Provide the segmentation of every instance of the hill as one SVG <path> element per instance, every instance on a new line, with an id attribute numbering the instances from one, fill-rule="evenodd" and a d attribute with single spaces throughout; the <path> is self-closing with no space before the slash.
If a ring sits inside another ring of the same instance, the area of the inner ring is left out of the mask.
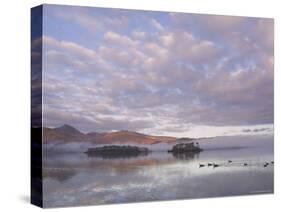
<path id="1" fill-rule="evenodd" d="M 43 128 L 43 143 L 56 143 L 79 142 L 92 142 L 96 144 L 136 144 L 147 145 L 159 143 L 167 143 L 174 142 L 178 139 L 174 137 L 160 136 L 153 136 L 125 130 L 113 132 L 107 132 L 103 133 L 93 132 L 85 134 L 81 132 L 73 127 L 69 125 L 64 125 L 57 128 Z"/>

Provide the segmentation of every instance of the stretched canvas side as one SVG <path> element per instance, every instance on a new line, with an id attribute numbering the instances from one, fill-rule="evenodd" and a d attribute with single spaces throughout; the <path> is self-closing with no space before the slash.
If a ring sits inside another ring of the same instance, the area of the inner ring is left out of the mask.
<path id="1" fill-rule="evenodd" d="M 31 203 L 40 207 L 43 207 L 43 195 L 42 172 L 42 31 L 43 27 L 42 23 L 43 19 L 43 6 L 38 6 L 31 9 Z"/>

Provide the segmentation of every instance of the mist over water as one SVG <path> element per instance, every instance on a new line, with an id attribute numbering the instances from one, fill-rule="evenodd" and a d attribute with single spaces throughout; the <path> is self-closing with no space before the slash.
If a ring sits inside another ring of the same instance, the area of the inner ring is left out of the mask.
<path id="1" fill-rule="evenodd" d="M 198 154 L 186 155 L 174 155 L 166 151 L 173 146 L 160 144 L 146 146 L 153 151 L 147 155 L 129 158 L 115 158 L 89 157 L 82 152 L 92 145 L 87 144 L 78 147 L 75 143 L 64 146 L 44 146 L 45 150 L 43 162 L 43 173 L 44 207 L 52 207 L 97 204 L 148 201 L 212 197 L 221 196 L 244 195 L 273 192 L 273 178 L 274 164 L 270 164 L 273 160 L 273 135 L 264 136 L 236 136 L 197 140 L 204 151 Z M 217 163 L 218 167 L 208 167 L 207 163 Z M 270 163 L 267 167 L 263 167 L 265 162 Z M 199 168 L 199 164 L 207 165 Z M 77 151 L 65 151 L 71 149 Z"/>

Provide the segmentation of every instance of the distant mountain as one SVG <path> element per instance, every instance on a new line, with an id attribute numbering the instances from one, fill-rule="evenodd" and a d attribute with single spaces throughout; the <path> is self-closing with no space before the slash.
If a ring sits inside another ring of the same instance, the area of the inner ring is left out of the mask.
<path id="1" fill-rule="evenodd" d="M 101 134 L 96 132 L 95 132 L 91 132 L 86 134 L 89 136 L 96 136 Z"/>
<path id="2" fill-rule="evenodd" d="M 61 127 L 56 128 L 56 130 L 62 133 L 71 134 L 82 134 L 80 131 L 73 127 L 69 125 L 65 124 L 66 125 L 62 125 Z"/>
<path id="3" fill-rule="evenodd" d="M 63 126 L 56 128 L 43 128 L 43 142 L 46 143 L 66 142 L 81 141 L 86 141 L 88 140 L 87 136 L 78 130 L 73 127 L 69 125 L 63 125 Z"/>
<path id="4" fill-rule="evenodd" d="M 161 136 L 155 136 L 147 135 L 135 132 L 123 130 L 114 132 L 102 133 L 93 132 L 86 134 L 83 133 L 73 127 L 69 125 L 64 125 L 57 128 L 43 128 L 43 137 L 44 143 L 55 143 L 78 142 L 92 142 L 98 144 L 139 144 L 146 145 L 160 143 L 168 143 L 177 141 L 177 138 L 173 137 Z"/>
<path id="5" fill-rule="evenodd" d="M 143 144 L 153 144 L 163 142 L 167 143 L 168 142 L 173 142 L 177 139 L 173 137 L 156 136 L 152 136 L 139 133 L 135 132 L 127 131 L 116 131 L 118 132 L 103 133 L 96 137 L 98 143 L 114 144 L 117 143 L 122 144 L 126 143 Z"/>

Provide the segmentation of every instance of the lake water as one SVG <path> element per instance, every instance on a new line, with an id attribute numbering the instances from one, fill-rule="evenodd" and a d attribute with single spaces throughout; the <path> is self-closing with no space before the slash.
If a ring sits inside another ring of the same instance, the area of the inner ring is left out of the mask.
<path id="1" fill-rule="evenodd" d="M 165 145 L 155 145 L 148 147 L 154 150 L 149 155 L 132 158 L 122 158 L 106 159 L 95 157 L 88 157 L 85 153 L 63 151 L 59 152 L 53 152 L 46 149 L 43 158 L 43 193 L 44 207 L 57 207 L 100 204 L 181 199 L 215 197 L 224 196 L 272 193 L 274 185 L 274 164 L 270 164 L 273 159 L 273 135 L 268 135 L 264 136 L 247 136 L 225 137 L 210 139 L 205 139 L 199 142 L 204 151 L 194 155 L 173 155 L 165 151 L 173 146 Z M 207 165 L 207 163 L 215 163 L 219 165 L 217 168 L 206 166 L 199 168 L 199 164 Z M 270 162 L 268 166 L 264 167 L 264 162 Z M 232 164 L 227 161 L 232 159 Z"/>

